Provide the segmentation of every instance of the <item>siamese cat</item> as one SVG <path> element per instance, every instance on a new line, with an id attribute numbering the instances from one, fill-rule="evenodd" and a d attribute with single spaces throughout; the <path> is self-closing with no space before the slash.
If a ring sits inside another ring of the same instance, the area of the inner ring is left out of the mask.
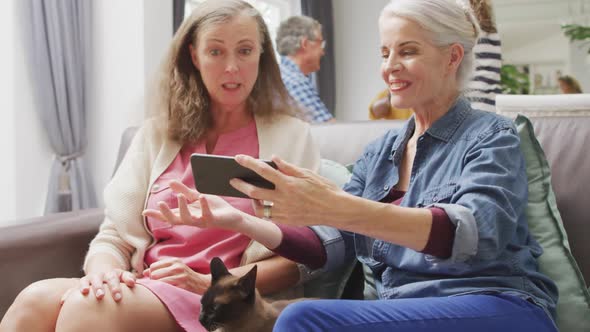
<path id="1" fill-rule="evenodd" d="M 199 318 L 200 323 L 209 331 L 226 332 L 254 331 L 271 332 L 280 312 L 289 304 L 303 299 L 269 302 L 263 299 L 255 287 L 257 266 L 254 266 L 244 277 L 236 277 L 230 273 L 220 258 L 214 257 L 210 264 L 210 268 L 212 281 L 210 286 L 201 298 L 201 310 Z"/>

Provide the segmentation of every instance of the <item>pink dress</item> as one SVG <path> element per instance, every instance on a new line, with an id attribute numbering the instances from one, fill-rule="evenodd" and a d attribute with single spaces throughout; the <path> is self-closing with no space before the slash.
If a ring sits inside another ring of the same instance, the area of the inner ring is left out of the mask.
<path id="1" fill-rule="evenodd" d="M 184 263 L 198 273 L 210 274 L 209 265 L 211 259 L 216 256 L 220 257 L 229 268 L 237 267 L 245 250 L 250 242 L 249 238 L 238 233 L 217 229 L 202 229 L 190 226 L 172 226 L 159 220 L 148 218 L 147 223 L 157 243 L 146 252 L 145 263 L 149 265 L 165 257 L 177 257 L 182 259 Z M 198 321 L 200 310 L 200 305 L 201 296 L 191 292 L 160 281 L 143 278 L 137 282 L 152 291 L 165 305 L 181 327 L 186 331 L 206 331 Z M 148 208 L 157 208 L 158 201 L 165 201 L 172 209 L 178 206 L 176 197 L 172 192 L 168 184 L 171 180 L 176 179 L 181 181 L 190 188 L 195 188 L 190 162 L 190 154 L 195 153 L 206 153 L 205 142 L 185 145 L 165 172 L 156 180 L 148 199 Z M 233 156 L 237 154 L 245 154 L 258 158 L 258 140 L 255 121 L 253 121 L 246 126 L 229 133 L 220 135 L 214 149 L 211 154 Z M 255 214 L 250 199 L 223 197 L 233 206 L 249 214 Z"/>

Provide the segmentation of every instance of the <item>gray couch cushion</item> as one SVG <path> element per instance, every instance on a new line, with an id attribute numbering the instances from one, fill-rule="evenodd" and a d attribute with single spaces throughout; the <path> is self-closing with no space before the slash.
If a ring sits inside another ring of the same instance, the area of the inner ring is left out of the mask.
<path id="1" fill-rule="evenodd" d="M 588 193 L 590 188 L 590 117 L 543 117 L 531 119 L 537 136 L 544 150 L 551 168 L 552 176 L 552 184 L 556 195 L 558 208 L 563 219 L 570 242 L 572 252 L 578 261 L 588 287 L 590 279 L 590 241 L 586 238 L 590 233 L 590 222 L 589 217 L 590 197 Z"/>
<path id="2" fill-rule="evenodd" d="M 312 134 L 316 142 L 319 144 L 321 157 L 335 161 L 343 165 L 347 165 L 353 163 L 359 158 L 367 144 L 384 134 L 387 130 L 400 127 L 405 121 L 391 120 L 381 120 L 377 121 L 340 122 L 324 124 L 316 124 L 312 126 Z"/>
<path id="3" fill-rule="evenodd" d="M 544 151 L 551 168 L 553 188 L 557 199 L 557 205 L 563 220 L 573 254 L 582 272 L 587 287 L 590 283 L 590 242 L 585 238 L 590 232 L 590 220 L 587 209 L 590 204 L 590 199 L 588 193 L 590 186 L 590 156 L 589 152 L 590 144 L 590 94 L 573 95 L 527 96 L 497 96 L 497 103 L 498 113 L 514 118 L 518 114 L 523 114 L 531 120 L 537 137 Z"/>
<path id="4" fill-rule="evenodd" d="M 4 227 L 0 230 L 0 274 L 2 278 L 0 285 L 0 318 L 4 316 L 5 312 L 19 292 L 31 283 L 42 279 L 60 277 L 79 277 L 83 276 L 82 263 L 90 242 L 96 234 L 104 216 L 102 209 L 87 209 L 21 220 L 16 224 Z"/>

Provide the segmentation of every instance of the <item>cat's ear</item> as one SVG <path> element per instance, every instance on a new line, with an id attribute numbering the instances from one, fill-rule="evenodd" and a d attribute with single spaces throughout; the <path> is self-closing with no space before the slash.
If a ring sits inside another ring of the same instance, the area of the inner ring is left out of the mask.
<path id="1" fill-rule="evenodd" d="M 237 284 L 240 289 L 241 292 L 243 292 L 245 298 L 254 298 L 253 296 L 255 293 L 255 289 L 257 270 L 257 265 L 255 265 L 247 274 L 240 278 Z"/>
<path id="2" fill-rule="evenodd" d="M 221 259 L 219 257 L 215 257 L 211 260 L 210 265 L 210 269 L 212 280 L 212 284 L 214 284 L 222 277 L 229 275 L 231 275 Z"/>

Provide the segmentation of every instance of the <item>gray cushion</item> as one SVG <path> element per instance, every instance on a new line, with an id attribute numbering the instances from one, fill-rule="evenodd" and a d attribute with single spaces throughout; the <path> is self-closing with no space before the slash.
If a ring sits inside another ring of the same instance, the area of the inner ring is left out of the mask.
<path id="1" fill-rule="evenodd" d="M 590 233 L 589 206 L 590 201 L 588 193 L 590 186 L 590 117 L 539 117 L 531 119 L 537 137 L 547 157 L 552 173 L 552 184 L 556 196 L 558 208 L 562 217 L 565 228 L 569 238 L 572 252 L 580 268 L 588 287 L 590 278 L 590 242 L 587 238 Z"/>
<path id="2" fill-rule="evenodd" d="M 316 124 L 312 126 L 312 134 L 314 139 L 318 144 L 320 148 L 320 153 L 322 157 L 339 163 L 343 165 L 348 165 L 355 162 L 361 155 L 365 147 L 372 141 L 383 135 L 387 130 L 400 127 L 405 121 L 391 120 L 380 120 L 378 121 L 340 122 L 324 124 Z"/>

